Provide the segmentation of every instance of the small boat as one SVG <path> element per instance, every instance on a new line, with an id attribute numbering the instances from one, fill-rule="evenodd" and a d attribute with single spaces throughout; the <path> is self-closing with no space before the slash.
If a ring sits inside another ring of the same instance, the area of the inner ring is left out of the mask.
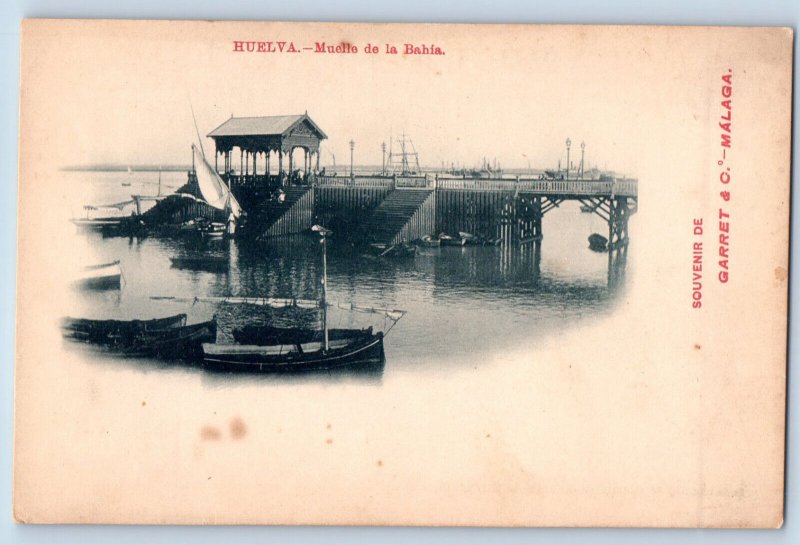
<path id="1" fill-rule="evenodd" d="M 434 238 L 429 235 L 425 235 L 415 243 L 422 247 L 437 248 L 441 246 L 441 242 L 438 238 Z"/>
<path id="2" fill-rule="evenodd" d="M 377 244 L 370 244 L 370 247 L 375 255 L 379 257 L 394 258 L 402 258 L 413 257 L 416 253 L 416 248 L 413 244 L 406 242 L 394 244 L 395 245 Z"/>
<path id="3" fill-rule="evenodd" d="M 215 318 L 209 321 L 184 326 L 153 331 L 136 337 L 130 345 L 122 347 L 120 351 L 126 356 L 137 357 L 152 357 L 160 359 L 168 359 L 201 360 L 203 356 L 202 344 L 216 341 L 217 323 Z"/>
<path id="4" fill-rule="evenodd" d="M 132 185 L 131 182 L 123 182 L 122 181 L 121 186 L 126 187 L 128 187 Z"/>
<path id="5" fill-rule="evenodd" d="M 202 355 L 202 343 L 215 341 L 217 326 L 215 318 L 209 321 L 186 326 L 186 314 L 180 314 L 165 318 L 149 320 L 95 320 L 68 318 L 62 319 L 62 333 L 65 338 L 99 346 L 106 350 L 130 357 L 151 357 L 165 359 L 200 359 Z"/>
<path id="6" fill-rule="evenodd" d="M 590 213 L 594 212 L 595 208 L 593 206 L 587 205 L 583 205 L 580 207 L 580 211 L 584 213 Z"/>
<path id="7" fill-rule="evenodd" d="M 358 368 L 382 366 L 385 361 L 383 346 L 384 332 L 373 333 L 371 328 L 363 330 L 329 330 L 327 326 L 327 273 L 326 240 L 332 232 L 316 224 L 312 229 L 322 236 L 323 267 L 322 296 L 316 303 L 322 314 L 322 328 L 317 330 L 286 328 L 269 328 L 261 329 L 257 326 L 246 327 L 234 334 L 247 342 L 264 344 L 203 344 L 203 364 L 206 369 L 233 372 L 258 373 L 290 373 L 324 371 L 345 368 Z M 351 305 L 350 310 L 382 313 L 395 323 L 404 315 L 404 311 L 387 309 L 361 308 Z M 252 304 L 263 304 L 274 306 L 282 301 L 263 299 L 244 299 Z M 306 305 L 307 301 L 285 300 L 281 306 Z"/>
<path id="8" fill-rule="evenodd" d="M 465 232 L 459 232 L 463 245 L 474 244 L 480 244 L 482 240 L 472 234 Z"/>
<path id="9" fill-rule="evenodd" d="M 117 344 L 121 339 L 130 338 L 143 332 L 184 326 L 187 319 L 187 314 L 178 314 L 164 318 L 145 320 L 124 320 L 108 319 L 102 320 L 65 317 L 61 322 L 61 328 L 63 336 L 74 340 L 98 344 Z"/>
<path id="10" fill-rule="evenodd" d="M 438 237 L 442 246 L 464 246 L 466 242 L 463 238 L 459 237 L 454 237 L 445 233 L 441 233 Z"/>
<path id="11" fill-rule="evenodd" d="M 120 261 L 117 260 L 112 262 L 84 267 L 79 277 L 73 281 L 73 285 L 78 288 L 97 290 L 120 289 L 122 273 L 120 266 Z"/>
<path id="12" fill-rule="evenodd" d="M 594 233 L 588 237 L 589 246 L 592 251 L 599 252 L 603 252 L 607 251 L 607 247 L 608 239 L 600 234 Z"/>
<path id="13" fill-rule="evenodd" d="M 321 371 L 383 364 L 385 360 L 383 345 L 383 332 L 352 339 L 323 342 L 283 344 L 266 346 L 227 344 L 202 344 L 204 368 L 213 370 L 233 372 L 268 372 L 291 373 Z"/>
<path id="14" fill-rule="evenodd" d="M 123 217 L 106 217 L 104 218 L 97 218 L 91 219 L 87 218 L 70 220 L 73 224 L 79 228 L 89 230 L 103 230 L 112 227 L 118 227 L 122 224 Z"/>
<path id="15" fill-rule="evenodd" d="M 174 257 L 170 258 L 173 268 L 211 272 L 224 272 L 228 270 L 229 266 L 229 261 L 228 257 L 199 255 L 201 256 L 190 256 Z"/>
<path id="16" fill-rule="evenodd" d="M 213 222 L 204 218 L 195 219 L 195 231 L 204 237 L 213 238 L 221 238 L 225 235 L 227 228 L 226 224 L 219 222 Z"/>

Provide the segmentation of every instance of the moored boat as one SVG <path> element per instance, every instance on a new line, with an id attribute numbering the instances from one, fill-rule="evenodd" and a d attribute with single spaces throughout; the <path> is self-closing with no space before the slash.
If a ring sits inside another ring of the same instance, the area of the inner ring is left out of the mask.
<path id="1" fill-rule="evenodd" d="M 322 235 L 323 276 L 321 297 L 316 306 L 322 313 L 322 327 L 318 330 L 299 328 L 267 328 L 263 326 L 247 326 L 234 335 L 240 339 L 254 344 L 225 344 L 203 343 L 203 365 L 208 369 L 235 372 L 264 373 L 290 373 L 320 371 L 347 368 L 373 367 L 384 363 L 383 341 L 385 332 L 374 333 L 371 328 L 360 330 L 329 330 L 327 326 L 327 272 L 326 239 L 332 232 L 315 224 L 312 230 Z M 403 311 L 349 305 L 350 310 L 375 313 L 380 312 L 395 323 L 404 315 Z M 289 299 L 282 301 L 265 299 L 244 299 L 250 303 L 281 307 L 305 305 L 309 302 Z"/>
<path id="2" fill-rule="evenodd" d="M 441 246 L 441 242 L 438 238 L 434 238 L 429 235 L 425 235 L 415 243 L 422 247 L 437 248 Z"/>
<path id="3" fill-rule="evenodd" d="M 370 245 L 373 254 L 379 257 L 396 258 L 400 258 L 413 257 L 416 253 L 416 248 L 413 244 L 406 242 L 395 244 L 379 244 L 375 243 Z"/>
<path id="4" fill-rule="evenodd" d="M 269 345 L 203 344 L 203 364 L 206 369 L 233 372 L 260 373 L 266 372 L 291 373 L 335 370 L 336 369 L 380 365 L 384 364 L 383 332 L 353 338 L 324 342 L 300 343 Z"/>
<path id="5" fill-rule="evenodd" d="M 63 336 L 70 339 L 98 344 L 114 344 L 125 338 L 134 336 L 143 332 L 184 326 L 187 319 L 187 314 L 178 314 L 169 317 L 145 320 L 90 319 L 67 317 L 62 319 L 61 328 Z"/>
<path id="6" fill-rule="evenodd" d="M 607 251 L 607 247 L 608 239 L 600 234 L 594 233 L 588 237 L 589 246 L 592 251 L 599 252 L 603 252 Z"/>
<path id="7" fill-rule="evenodd" d="M 97 290 L 120 289 L 122 273 L 120 266 L 120 261 L 117 260 L 112 262 L 84 267 L 79 276 L 73 281 L 73 285 L 79 288 Z"/>
<path id="8" fill-rule="evenodd" d="M 68 339 L 98 346 L 106 350 L 126 356 L 163 358 L 164 359 L 198 359 L 202 356 L 201 343 L 215 341 L 217 328 L 216 319 L 186 326 L 187 314 L 179 314 L 163 318 L 147 320 L 100 320 L 73 318 L 64 318 L 61 323 L 62 335 Z"/>
<path id="9" fill-rule="evenodd" d="M 438 237 L 442 246 L 464 246 L 467 242 L 461 237 L 456 237 L 449 235 L 445 233 L 441 233 Z"/>

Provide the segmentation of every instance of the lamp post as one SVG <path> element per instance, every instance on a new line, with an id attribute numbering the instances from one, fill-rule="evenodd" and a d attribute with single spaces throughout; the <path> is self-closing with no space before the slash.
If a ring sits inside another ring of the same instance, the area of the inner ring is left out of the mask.
<path id="1" fill-rule="evenodd" d="M 566 172 L 566 179 L 569 179 L 570 165 L 570 153 L 571 141 L 569 137 L 566 140 L 566 154 L 567 159 Z"/>
<path id="2" fill-rule="evenodd" d="M 386 174 L 385 164 L 386 152 L 386 143 L 382 142 L 381 146 L 382 152 L 382 175 L 385 176 Z"/>
<path id="3" fill-rule="evenodd" d="M 351 154 L 350 171 L 350 177 L 352 178 L 354 177 L 353 166 L 353 161 L 355 142 L 351 139 L 349 143 L 350 147 Z"/>
<path id="4" fill-rule="evenodd" d="M 585 143 L 583 140 L 581 143 L 581 153 L 580 174 L 580 178 L 584 178 L 584 159 L 585 147 Z"/>

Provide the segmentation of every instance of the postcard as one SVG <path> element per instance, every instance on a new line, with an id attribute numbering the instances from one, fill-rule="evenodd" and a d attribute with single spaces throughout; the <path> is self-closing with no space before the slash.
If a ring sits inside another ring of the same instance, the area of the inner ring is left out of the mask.
<path id="1" fill-rule="evenodd" d="M 793 32 L 785 28 L 295 23 L 74 20 L 27 20 L 22 23 L 13 516 L 21 523 L 515 526 L 780 527 L 783 521 L 792 63 Z"/>

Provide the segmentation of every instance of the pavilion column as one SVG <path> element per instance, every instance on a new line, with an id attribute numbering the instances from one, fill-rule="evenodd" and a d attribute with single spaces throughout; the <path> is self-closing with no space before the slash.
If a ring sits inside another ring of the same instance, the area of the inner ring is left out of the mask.
<path id="1" fill-rule="evenodd" d="M 270 172 L 271 168 L 270 161 L 271 151 L 267 148 L 266 155 L 266 171 L 267 179 L 269 179 Z"/>
<path id="2" fill-rule="evenodd" d="M 318 148 L 316 151 L 316 171 L 319 172 L 320 168 L 319 161 L 320 163 L 320 152 Z"/>
<path id="3" fill-rule="evenodd" d="M 219 151 L 215 149 L 215 171 L 218 175 L 219 174 L 218 165 L 218 161 Z"/>
<path id="4" fill-rule="evenodd" d="M 240 176 L 243 174 L 244 170 L 244 151 L 241 147 L 240 150 Z"/>
<path id="5" fill-rule="evenodd" d="M 308 148 L 304 148 L 304 175 L 307 177 L 309 173 L 310 167 L 309 149 Z"/>
<path id="6" fill-rule="evenodd" d="M 280 148 L 278 152 L 279 156 L 279 165 L 278 174 L 279 178 L 282 177 L 283 171 L 283 150 Z"/>
<path id="7" fill-rule="evenodd" d="M 257 156 L 258 152 L 254 150 L 253 155 L 253 173 L 254 179 L 257 175 Z"/>
<path id="8" fill-rule="evenodd" d="M 291 148 L 289 152 L 289 175 L 291 176 L 293 173 L 293 156 L 294 148 Z"/>

